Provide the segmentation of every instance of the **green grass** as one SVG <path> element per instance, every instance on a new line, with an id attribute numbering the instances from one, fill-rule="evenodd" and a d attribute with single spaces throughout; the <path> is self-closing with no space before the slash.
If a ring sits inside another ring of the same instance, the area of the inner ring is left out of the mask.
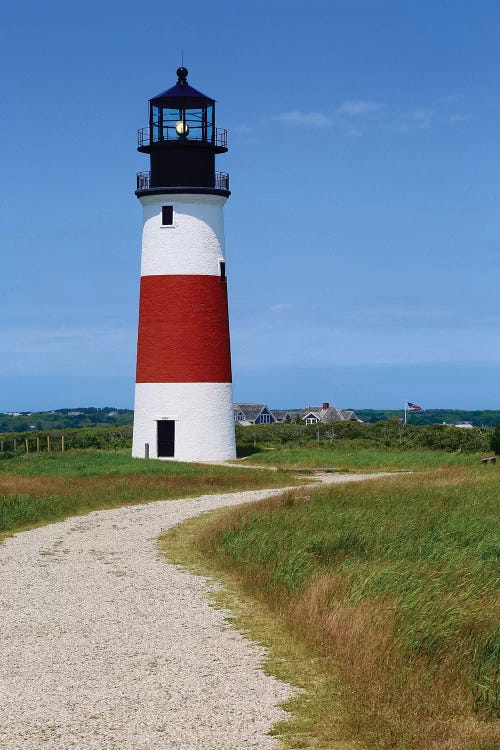
<path id="1" fill-rule="evenodd" d="M 223 466 L 208 466 L 201 464 L 193 464 L 178 462 L 148 460 L 137 458 L 132 458 L 129 449 L 105 450 L 84 450 L 68 451 L 64 453 L 56 452 L 46 452 L 34 453 L 27 456 L 23 454 L 18 457 L 0 462 L 0 477 L 6 474 L 13 474 L 17 476 L 59 476 L 63 477 L 98 476 L 105 474 L 120 474 L 178 476 L 190 476 L 206 474 L 207 470 L 214 475 L 227 472 L 227 468 Z"/>
<path id="2" fill-rule="evenodd" d="M 336 468 L 340 471 L 379 470 L 416 470 L 449 466 L 473 465 L 479 463 L 479 455 L 467 453 L 456 454 L 438 450 L 398 450 L 391 448 L 365 448 L 348 445 L 340 448 L 335 447 L 329 448 L 322 447 L 292 448 L 269 450 L 254 453 L 245 459 L 246 463 L 254 465 L 274 465 L 284 468 L 313 467 Z"/>
<path id="3" fill-rule="evenodd" d="M 243 469 L 232 467 L 132 459 L 127 451 L 84 450 L 62 453 L 42 453 L 0 461 L 0 535 L 96 510 L 143 502 L 197 496 L 203 494 L 266 487 L 276 487 L 294 484 L 294 479 L 285 473 Z"/>
<path id="4" fill-rule="evenodd" d="M 500 468 L 457 466 L 439 470 L 346 486 L 332 486 L 312 493 L 298 490 L 260 504 L 227 510 L 212 517 L 198 519 L 197 546 L 213 570 L 220 570 L 269 611 L 330 666 L 332 674 L 342 673 L 345 686 L 345 737 L 363 740 L 367 747 L 388 750 L 445 750 L 496 749 L 500 748 Z M 313 747 L 332 748 L 337 729 L 323 702 L 308 739 Z M 304 452 L 292 452 L 303 461 Z"/>

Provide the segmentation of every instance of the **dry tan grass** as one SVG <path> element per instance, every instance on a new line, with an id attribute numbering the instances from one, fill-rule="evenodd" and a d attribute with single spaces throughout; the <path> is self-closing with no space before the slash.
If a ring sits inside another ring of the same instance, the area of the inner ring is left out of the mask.
<path id="1" fill-rule="evenodd" d="M 341 602 L 347 579 L 326 575 L 316 579 L 298 600 L 282 602 L 281 611 L 309 644 L 319 647 L 335 669 L 348 676 L 346 696 L 350 703 L 349 726 L 352 732 L 367 739 L 370 747 L 396 748 L 402 735 L 408 738 L 408 748 L 427 750 L 455 750 L 488 741 L 487 748 L 500 747 L 500 722 L 483 723 L 471 712 L 470 695 L 464 685 L 463 676 L 451 657 L 430 665 L 425 660 L 411 662 L 394 647 L 394 611 L 389 600 L 384 607 L 364 603 L 353 607 Z M 358 712 L 355 706 L 363 706 Z"/>
<path id="2" fill-rule="evenodd" d="M 242 489 L 266 486 L 270 483 L 269 472 L 262 476 L 257 472 L 240 471 L 236 474 L 204 474 L 185 477 L 177 475 L 170 476 L 137 474 L 107 474 L 94 477 L 62 477 L 46 475 L 36 476 L 28 476 L 4 475 L 0 476 L 0 495 L 31 495 L 37 497 L 45 497 L 57 495 L 67 496 L 76 493 L 87 497 L 125 492 L 136 492 L 145 496 L 170 489 L 183 493 L 192 491 L 194 495 L 214 489 L 232 491 L 235 487 Z M 287 481 L 292 481 L 287 477 Z"/>
<path id="3" fill-rule="evenodd" d="M 0 540 L 6 534 L 91 511 L 118 507 L 122 505 L 169 499 L 198 496 L 215 492 L 229 492 L 273 486 L 278 487 L 293 484 L 297 481 L 282 472 L 253 471 L 207 467 L 183 470 L 175 466 L 172 473 L 134 473 L 106 472 L 91 476 L 73 475 L 61 475 L 59 466 L 54 467 L 54 473 L 23 474 L 24 464 L 12 466 L 12 473 L 0 473 Z M 15 474 L 16 468 L 21 470 Z"/>
<path id="4" fill-rule="evenodd" d="M 235 565 L 226 557 L 214 551 L 223 535 L 245 525 L 245 516 L 275 513 L 277 509 L 309 502 L 311 491 L 298 489 L 266 501 L 198 521 L 200 532 L 197 545 L 217 567 L 231 574 L 244 594 L 256 599 L 265 606 L 309 648 L 319 655 L 331 674 L 342 674 L 344 685 L 342 699 L 348 709 L 342 717 L 345 738 L 362 737 L 368 748 L 382 750 L 500 750 L 500 720 L 485 720 L 474 712 L 466 667 L 468 661 L 450 653 L 444 653 L 433 660 L 404 652 L 395 637 L 395 603 L 390 599 L 351 603 L 348 594 L 351 583 L 348 575 L 326 572 L 311 579 L 301 592 L 291 593 L 274 581 L 272 571 L 253 564 L 251 560 Z M 387 488 L 394 494 L 430 485 L 440 492 L 444 489 L 477 488 L 491 480 L 492 476 L 486 468 L 452 467 L 389 480 L 377 479 L 377 492 Z M 327 748 L 338 740 L 338 719 L 329 713 L 324 699 L 318 706 L 310 746 Z M 499 601 L 485 591 L 484 597 L 476 602 L 462 622 L 463 630 L 492 629 L 492 613 L 499 609 Z M 371 498 L 373 482 L 328 489 L 332 497 Z M 338 708 L 338 697 L 332 697 L 332 711 Z"/>

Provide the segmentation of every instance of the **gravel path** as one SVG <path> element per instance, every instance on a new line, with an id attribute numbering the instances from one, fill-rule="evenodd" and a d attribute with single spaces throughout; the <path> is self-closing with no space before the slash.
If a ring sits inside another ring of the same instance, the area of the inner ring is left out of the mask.
<path id="1" fill-rule="evenodd" d="M 102 511 L 29 531 L 7 539 L 0 548 L 0 750 L 171 750 L 241 750 L 274 748 L 277 743 L 265 734 L 274 723 L 287 715 L 277 706 L 291 694 L 291 687 L 264 674 L 259 667 L 265 651 L 228 626 L 223 612 L 210 608 L 205 595 L 214 585 L 165 562 L 154 547 L 160 533 L 190 517 L 212 509 L 269 497 L 283 490 L 262 490 L 153 503 Z M 325 482 L 360 481 L 364 475 L 327 475 Z"/>

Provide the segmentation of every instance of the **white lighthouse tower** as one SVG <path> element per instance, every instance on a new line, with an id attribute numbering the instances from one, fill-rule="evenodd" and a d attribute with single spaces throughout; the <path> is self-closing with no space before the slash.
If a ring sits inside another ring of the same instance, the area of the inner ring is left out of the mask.
<path id="1" fill-rule="evenodd" d="M 215 155 L 227 152 L 227 132 L 215 127 L 215 101 L 190 86 L 187 81 L 188 69 L 180 67 L 176 85 L 149 101 L 149 126 L 140 130 L 138 150 L 150 155 L 150 171 L 138 174 L 136 194 L 144 209 L 133 449 L 133 456 L 190 461 L 226 460 L 236 457 L 232 392 L 223 209 L 229 194 L 229 175 L 215 171 Z"/>

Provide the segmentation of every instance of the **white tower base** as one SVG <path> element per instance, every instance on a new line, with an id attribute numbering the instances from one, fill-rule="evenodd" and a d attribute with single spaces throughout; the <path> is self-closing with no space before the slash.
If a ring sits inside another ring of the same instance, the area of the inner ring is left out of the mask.
<path id="1" fill-rule="evenodd" d="M 147 457 L 168 460 L 209 462 L 230 460 L 236 458 L 235 436 L 233 412 L 232 383 L 137 383 L 135 394 L 135 412 L 132 456 L 143 458 Z M 159 451 L 159 431 L 158 422 L 174 422 L 172 429 L 174 440 L 172 456 L 158 455 L 162 452 L 161 439 Z"/>

